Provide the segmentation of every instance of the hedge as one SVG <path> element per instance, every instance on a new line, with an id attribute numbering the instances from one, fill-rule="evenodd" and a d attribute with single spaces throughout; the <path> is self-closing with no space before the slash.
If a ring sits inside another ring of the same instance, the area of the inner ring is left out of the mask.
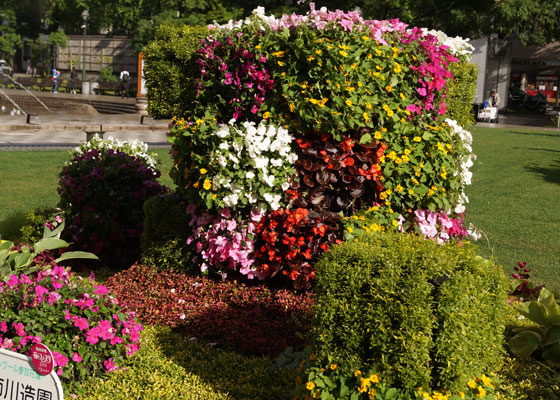
<path id="1" fill-rule="evenodd" d="M 376 233 L 363 236 L 359 242 L 346 242 L 333 248 L 322 256 L 317 265 L 317 302 L 311 335 L 320 366 L 335 362 L 350 375 L 355 371 L 373 369 L 382 372 L 388 383 L 411 389 L 421 386 L 454 391 L 464 387 L 469 378 L 493 371 L 500 366 L 503 354 L 503 335 L 507 288 L 507 280 L 499 267 L 475 255 L 473 247 L 466 243 L 462 246 L 444 245 L 410 235 Z"/>

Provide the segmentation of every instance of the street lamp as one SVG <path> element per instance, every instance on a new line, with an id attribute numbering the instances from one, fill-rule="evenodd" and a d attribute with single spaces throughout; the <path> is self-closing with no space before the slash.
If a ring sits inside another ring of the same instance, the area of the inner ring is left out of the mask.
<path id="1" fill-rule="evenodd" d="M 83 27 L 83 47 L 82 51 L 83 55 L 82 72 L 82 82 L 85 82 L 86 78 L 86 71 L 85 67 L 86 61 L 86 37 L 87 21 L 89 17 L 89 12 L 85 9 L 81 14 L 81 16 L 84 22 Z"/>

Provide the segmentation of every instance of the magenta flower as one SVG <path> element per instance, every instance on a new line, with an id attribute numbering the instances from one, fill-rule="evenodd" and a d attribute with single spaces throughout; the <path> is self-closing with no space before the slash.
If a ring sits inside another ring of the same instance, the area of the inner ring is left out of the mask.
<path id="1" fill-rule="evenodd" d="M 97 286 L 94 293 L 98 294 L 99 295 L 104 295 L 108 294 L 108 291 L 106 287 L 102 285 L 98 285 L 100 286 Z"/>
<path id="2" fill-rule="evenodd" d="M 109 358 L 111 359 L 105 360 L 103 364 L 105 368 L 107 371 L 108 372 L 114 371 L 116 368 L 115 364 L 113 360 L 113 358 Z"/>
<path id="3" fill-rule="evenodd" d="M 81 331 L 89 328 L 89 325 L 86 318 L 79 318 L 74 321 L 74 325 L 80 329 Z"/>
<path id="4" fill-rule="evenodd" d="M 73 361 L 78 363 L 82 361 L 82 358 L 79 353 L 75 352 L 74 353 L 72 357 L 72 359 Z"/>

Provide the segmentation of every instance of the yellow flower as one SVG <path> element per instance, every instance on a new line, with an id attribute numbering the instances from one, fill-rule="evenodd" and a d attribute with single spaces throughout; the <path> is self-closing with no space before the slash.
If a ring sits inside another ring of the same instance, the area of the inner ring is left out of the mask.
<path id="1" fill-rule="evenodd" d="M 369 380 L 373 383 L 379 383 L 380 381 L 380 379 L 378 375 L 376 374 L 372 374 L 371 376 L 370 374 Z"/>
<path id="2" fill-rule="evenodd" d="M 383 200 L 387 199 L 387 193 L 385 192 L 381 192 L 379 195 L 380 199 Z"/>
<path id="3" fill-rule="evenodd" d="M 373 57 L 371 53 L 368 53 L 367 58 L 370 59 Z"/>
<path id="4" fill-rule="evenodd" d="M 362 372 L 360 370 L 356 370 L 354 374 L 355 377 L 359 377 L 357 376 L 362 375 Z"/>
<path id="5" fill-rule="evenodd" d="M 276 62 L 278 63 L 278 65 L 282 67 L 283 65 L 284 67 L 284 63 L 281 61 Z"/>
<path id="6" fill-rule="evenodd" d="M 344 57 L 348 56 L 348 53 L 346 51 L 342 50 L 340 50 L 339 53 L 341 55 Z"/>
<path id="7" fill-rule="evenodd" d="M 413 177 L 412 182 L 417 185 L 419 184 L 419 181 L 415 178 L 414 179 Z"/>
<path id="8" fill-rule="evenodd" d="M 203 122 L 202 120 L 198 119 L 196 120 L 196 124 L 200 126 Z"/>
<path id="9" fill-rule="evenodd" d="M 417 142 L 421 142 L 422 140 L 422 138 L 418 136 L 415 136 L 413 139 L 413 141 Z"/>
<path id="10" fill-rule="evenodd" d="M 393 226 L 397 227 L 398 225 L 398 221 L 397 220 L 393 220 L 392 223 Z"/>
<path id="11" fill-rule="evenodd" d="M 398 165 L 404 161 L 399 157 L 398 156 L 395 160 L 395 163 Z"/>
<path id="12" fill-rule="evenodd" d="M 461 391 L 460 392 L 459 390 L 458 395 L 461 399 L 465 399 L 465 393 Z"/>
<path id="13" fill-rule="evenodd" d="M 374 50 L 376 51 L 377 55 L 381 55 L 383 53 L 378 49 Z"/>
<path id="14" fill-rule="evenodd" d="M 348 227 L 347 230 L 350 234 L 351 233 L 353 232 L 353 229 L 350 227 Z M 336 369 L 335 367 L 334 369 Z M 332 365 L 331 366 L 332 368 Z"/>
<path id="15" fill-rule="evenodd" d="M 207 173 L 208 172 L 205 168 L 201 168 L 200 170 L 200 174 L 203 175 Z"/>
<path id="16" fill-rule="evenodd" d="M 392 87 L 391 85 L 387 85 L 385 88 L 387 92 L 391 92 L 392 91 Z"/>
<path id="17" fill-rule="evenodd" d="M 376 394 L 376 389 L 372 388 L 368 393 L 368 396 L 370 400 L 374 399 Z"/>
<path id="18" fill-rule="evenodd" d="M 365 111 L 363 114 L 363 117 L 366 122 L 369 121 L 369 117 L 367 113 Z"/>
<path id="19" fill-rule="evenodd" d="M 334 363 L 330 365 L 330 369 L 334 371 L 335 370 L 338 368 L 337 364 Z"/>
<path id="20" fill-rule="evenodd" d="M 409 195 L 413 195 L 414 193 L 415 192 L 411 189 L 409 189 L 408 192 Z"/>
<path id="21" fill-rule="evenodd" d="M 268 119 L 270 116 L 270 111 L 269 113 L 268 111 L 264 113 L 263 116 L 264 119 Z"/>
<path id="22" fill-rule="evenodd" d="M 401 68 L 400 64 L 396 63 L 395 64 L 394 72 L 396 73 L 400 73 L 402 71 Z"/>
<path id="23" fill-rule="evenodd" d="M 471 389 L 475 389 L 477 386 L 476 382 L 472 379 L 467 382 L 467 386 L 471 388 Z"/>
<path id="24" fill-rule="evenodd" d="M 377 131 L 374 134 L 374 138 L 377 140 L 381 139 L 382 135 L 381 132 Z"/>
<path id="25" fill-rule="evenodd" d="M 294 103 L 290 103 L 289 106 L 290 111 L 293 112 L 295 110 L 295 106 Z"/>
<path id="26" fill-rule="evenodd" d="M 487 393 L 485 389 L 481 386 L 478 386 L 478 390 L 477 397 L 485 397 Z"/>
<path id="27" fill-rule="evenodd" d="M 213 198 L 211 199 L 216 199 L 217 198 L 217 194 L 215 193 L 213 193 L 211 197 Z"/>
<path id="28" fill-rule="evenodd" d="M 407 162 L 410 161 L 409 157 L 406 155 L 404 155 L 401 157 L 403 162 Z"/>
<path id="29" fill-rule="evenodd" d="M 396 189 L 397 192 L 401 192 L 405 189 L 399 184 L 398 184 L 395 189 Z"/>
<path id="30" fill-rule="evenodd" d="M 312 391 L 316 386 L 314 382 L 310 381 L 308 383 L 307 381 L 306 388 L 307 390 Z"/>
<path id="31" fill-rule="evenodd" d="M 360 37 L 363 38 L 361 39 L 365 41 L 370 39 L 369 38 L 369 37 L 364 35 L 365 36 Z"/>
<path id="32" fill-rule="evenodd" d="M 314 52 L 318 55 L 321 55 L 322 54 L 322 50 L 319 49 Z"/>
<path id="33" fill-rule="evenodd" d="M 404 152 L 407 156 L 408 155 L 411 153 L 411 150 L 409 149 L 405 149 Z"/>
<path id="34" fill-rule="evenodd" d="M 483 374 L 481 378 L 483 384 L 489 387 L 494 387 L 492 380 L 490 378 Z"/>
<path id="35" fill-rule="evenodd" d="M 198 188 L 200 185 L 200 183 L 199 182 L 195 182 L 193 185 L 194 188 Z"/>
<path id="36" fill-rule="evenodd" d="M 361 378 L 360 379 L 360 385 L 358 389 L 358 392 L 362 393 L 366 393 L 368 390 L 368 388 L 370 383 L 369 379 Z"/>
<path id="37" fill-rule="evenodd" d="M 212 186 L 212 184 L 211 180 L 207 179 L 205 181 L 204 179 L 203 188 L 206 190 L 210 190 Z"/>
<path id="38" fill-rule="evenodd" d="M 347 106 L 351 106 L 352 105 L 352 101 L 349 99 L 348 98 L 345 102 Z"/>

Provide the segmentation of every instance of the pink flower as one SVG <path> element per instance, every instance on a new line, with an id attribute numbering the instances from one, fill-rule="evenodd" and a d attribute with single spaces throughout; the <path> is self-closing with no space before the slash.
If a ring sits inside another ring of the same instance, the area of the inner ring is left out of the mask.
<path id="1" fill-rule="evenodd" d="M 427 93 L 425 88 L 418 88 L 417 91 L 420 95 L 421 96 L 425 97 Z"/>
<path id="2" fill-rule="evenodd" d="M 69 359 L 62 354 L 55 351 L 52 351 L 54 361 L 56 366 L 62 367 L 66 366 L 66 365 L 69 360 Z"/>
<path id="3" fill-rule="evenodd" d="M 106 287 L 102 285 L 96 286 L 95 293 L 99 295 L 104 295 L 108 294 L 108 291 Z"/>
<path id="4" fill-rule="evenodd" d="M 15 330 L 17 335 L 22 337 L 26 335 L 26 333 L 24 329 L 24 325 L 21 323 L 12 323 L 12 325 Z"/>
<path id="5" fill-rule="evenodd" d="M 6 333 L 8 328 L 6 321 L 2 321 L 1 323 L 0 321 L 0 331 L 4 333 Z"/>
<path id="6" fill-rule="evenodd" d="M 108 372 L 114 371 L 116 369 L 115 364 L 113 360 L 113 358 L 109 358 L 111 359 L 105 360 L 103 364 L 105 368 Z"/>
<path id="7" fill-rule="evenodd" d="M 16 275 L 12 274 L 8 280 L 7 283 L 10 287 L 12 289 L 16 286 L 18 285 L 19 281 L 18 282 L 18 278 Z"/>
<path id="8" fill-rule="evenodd" d="M 82 361 L 82 357 L 78 354 L 80 353 L 74 352 L 72 359 L 73 361 L 78 363 Z"/>
<path id="9" fill-rule="evenodd" d="M 78 319 L 74 321 L 74 325 L 80 329 L 81 331 L 89 328 L 89 325 L 86 318 L 78 318 Z"/>

